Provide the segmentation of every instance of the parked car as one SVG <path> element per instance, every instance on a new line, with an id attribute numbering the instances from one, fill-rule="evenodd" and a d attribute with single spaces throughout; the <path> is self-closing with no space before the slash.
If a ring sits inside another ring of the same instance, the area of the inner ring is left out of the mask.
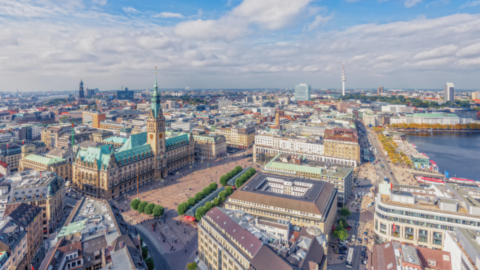
<path id="1" fill-rule="evenodd" d="M 361 253 L 361 256 L 362 258 L 365 257 L 365 253 L 364 249 Z"/>
<path id="2" fill-rule="evenodd" d="M 359 227 L 359 223 L 356 223 L 356 227 L 358 228 Z"/>
<path id="3" fill-rule="evenodd" d="M 339 251 L 338 254 L 341 254 L 346 255 L 346 252 L 344 251 Z"/>
<path id="4" fill-rule="evenodd" d="M 349 231 L 351 231 L 351 228 L 347 227 L 346 229 Z"/>

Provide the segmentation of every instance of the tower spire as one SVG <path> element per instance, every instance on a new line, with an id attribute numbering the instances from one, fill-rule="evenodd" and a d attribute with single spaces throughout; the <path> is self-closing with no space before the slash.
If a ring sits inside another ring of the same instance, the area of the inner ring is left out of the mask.
<path id="1" fill-rule="evenodd" d="M 155 81 L 154 88 L 154 92 L 158 92 L 157 77 L 157 70 L 156 72 L 157 68 L 155 65 Z"/>
<path id="2" fill-rule="evenodd" d="M 345 85 L 346 77 L 345 73 L 344 62 L 343 63 L 343 70 L 341 78 L 342 78 L 342 96 L 345 96 Z"/>

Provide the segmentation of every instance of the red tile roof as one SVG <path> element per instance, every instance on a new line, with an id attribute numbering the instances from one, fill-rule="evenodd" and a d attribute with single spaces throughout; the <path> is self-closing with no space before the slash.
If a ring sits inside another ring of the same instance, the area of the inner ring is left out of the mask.
<path id="1" fill-rule="evenodd" d="M 9 165 L 3 161 L 0 161 L 0 166 L 5 167 L 3 168 L 7 168 Z"/>

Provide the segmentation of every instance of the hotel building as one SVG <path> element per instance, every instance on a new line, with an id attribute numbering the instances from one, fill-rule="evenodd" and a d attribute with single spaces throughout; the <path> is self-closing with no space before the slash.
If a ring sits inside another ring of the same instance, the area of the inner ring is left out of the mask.
<path id="1" fill-rule="evenodd" d="M 251 215 L 261 217 L 276 219 L 290 222 L 293 226 L 314 226 L 320 229 L 328 237 L 335 219 L 337 208 L 337 188 L 332 184 L 327 182 L 298 178 L 294 178 L 273 174 L 261 173 L 257 173 L 253 178 L 243 185 L 243 187 L 236 191 L 229 197 L 225 203 L 225 208 L 233 210 L 242 210 Z"/>
<path id="2" fill-rule="evenodd" d="M 442 186 L 438 186 L 434 185 L 429 188 L 395 185 L 391 188 L 390 184 L 379 184 L 379 191 L 375 200 L 374 230 L 377 240 L 382 242 L 394 240 L 418 246 L 436 249 L 440 249 L 444 248 L 446 233 L 454 231 L 458 228 L 477 230 L 480 228 L 480 203 L 478 202 L 462 188 L 457 185 L 449 184 Z"/>
<path id="3" fill-rule="evenodd" d="M 327 255 L 323 247 L 326 242 L 326 237 L 317 227 L 302 228 L 293 226 L 289 223 L 267 218 L 256 218 L 251 215 L 240 210 L 232 210 L 216 207 L 206 212 L 199 224 L 198 233 L 200 269 L 231 270 L 245 270 L 249 269 L 262 270 L 280 269 L 285 270 L 313 270 L 326 270 L 327 264 Z"/>

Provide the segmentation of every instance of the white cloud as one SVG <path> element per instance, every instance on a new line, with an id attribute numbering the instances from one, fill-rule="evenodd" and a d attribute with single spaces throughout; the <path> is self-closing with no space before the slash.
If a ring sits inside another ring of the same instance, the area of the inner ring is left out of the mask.
<path id="1" fill-rule="evenodd" d="M 94 4 L 98 5 L 103 6 L 107 4 L 108 0 L 92 0 L 92 4 Z"/>
<path id="2" fill-rule="evenodd" d="M 181 14 L 177 13 L 165 12 L 160 12 L 162 13 L 152 15 L 152 17 L 169 18 L 183 18 L 185 17 Z"/>
<path id="3" fill-rule="evenodd" d="M 326 16 L 318 15 L 317 15 L 312 23 L 311 23 L 307 26 L 307 30 L 310 31 L 314 30 L 315 29 L 320 25 L 325 25 L 329 20 L 333 18 L 333 15 Z"/>
<path id="4" fill-rule="evenodd" d="M 132 7 L 124 7 L 122 8 L 124 12 L 131 15 L 136 14 L 140 14 L 141 12 Z"/>
<path id="5" fill-rule="evenodd" d="M 470 45 L 461 49 L 457 52 L 457 56 L 462 57 L 467 57 L 480 55 L 480 43 L 476 43 L 471 45 Z"/>
<path id="6" fill-rule="evenodd" d="M 405 4 L 404 2 L 405 7 L 409 8 L 415 6 L 417 4 L 422 2 L 422 0 L 405 0 Z"/>
<path id="7" fill-rule="evenodd" d="M 279 18 L 273 15 L 263 21 L 257 18 L 258 12 L 241 12 L 242 16 L 233 14 L 236 8 L 215 20 L 194 20 L 184 21 L 170 27 L 165 27 L 124 15 L 114 15 L 93 11 L 71 12 L 68 6 L 48 11 L 43 9 L 38 13 L 49 18 L 35 16 L 11 19 L 7 16 L 0 16 L 0 72 L 3 76 L 0 91 L 25 90 L 75 89 L 81 76 L 88 87 L 97 87 L 103 90 L 117 89 L 121 84 L 137 90 L 153 86 L 153 67 L 158 66 L 161 87 L 183 87 L 188 86 L 198 88 L 291 87 L 300 81 L 307 82 L 316 88 L 340 87 L 341 62 L 348 59 L 346 66 L 348 73 L 347 87 L 377 87 L 382 84 L 400 87 L 441 87 L 440 79 L 446 77 L 454 81 L 462 81 L 463 88 L 476 87 L 480 82 L 478 75 L 466 79 L 461 71 L 477 72 L 480 64 L 480 14 L 459 14 L 431 19 L 425 18 L 379 24 L 364 24 L 342 29 L 318 31 L 313 34 L 300 31 L 293 36 L 287 32 L 276 31 L 277 27 L 287 27 L 296 23 L 294 19 Z M 25 10 L 34 10 L 42 5 L 30 5 L 26 2 L 19 2 Z M 308 5 L 297 15 L 287 15 L 297 19 L 307 13 Z M 69 14 L 69 20 L 55 20 L 56 16 L 64 18 L 63 14 Z M 25 72 L 29 72 L 29 80 L 24 80 Z M 138 13 L 133 9 L 133 15 L 149 13 Z"/>
<path id="8" fill-rule="evenodd" d="M 243 37 L 247 35 L 251 32 L 249 28 L 252 24 L 268 30 L 277 30 L 295 23 L 295 19 L 307 10 L 307 6 L 313 0 L 298 0 L 294 1 L 286 0 L 264 0 L 260 1 L 254 0 L 245 0 L 231 11 L 217 20 L 204 20 L 200 19 L 183 22 L 176 26 L 175 31 L 177 34 L 185 38 L 202 39 L 224 39 L 229 41 Z"/>
<path id="9" fill-rule="evenodd" d="M 418 53 L 414 56 L 414 59 L 426 59 L 443 57 L 451 55 L 455 53 L 458 47 L 454 45 L 446 45 L 448 46 L 444 46 L 432 49 L 427 51 L 423 51 Z"/>
<path id="10" fill-rule="evenodd" d="M 480 5 L 480 1 L 476 0 L 478 1 L 469 1 L 464 4 L 460 6 L 460 8 L 464 8 L 477 6 Z"/>

